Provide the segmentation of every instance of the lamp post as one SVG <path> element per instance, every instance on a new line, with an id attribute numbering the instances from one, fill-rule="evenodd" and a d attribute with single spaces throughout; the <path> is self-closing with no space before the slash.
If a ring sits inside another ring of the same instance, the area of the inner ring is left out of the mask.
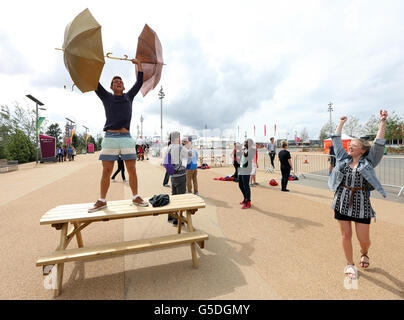
<path id="1" fill-rule="evenodd" d="M 38 131 L 38 109 L 43 110 L 47 110 L 44 108 L 40 108 L 37 106 L 43 106 L 44 104 L 31 95 L 30 96 L 29 94 L 25 96 L 27 97 L 36 103 L 36 130 Z M 37 131 L 36 133 L 36 163 L 38 163 L 38 153 L 39 149 L 38 142 L 38 133 Z"/>
<path id="2" fill-rule="evenodd" d="M 333 104 L 330 102 L 328 105 L 328 111 L 330 114 L 330 136 L 331 136 L 333 132 L 332 123 L 332 115 L 333 107 L 332 109 Z"/>
<path id="3" fill-rule="evenodd" d="M 73 127 L 72 123 L 76 124 L 74 123 L 76 122 L 68 118 L 64 118 L 69 122 L 68 127 L 68 134 L 70 138 L 72 131 Z M 70 141 L 70 143 L 68 145 L 72 144 L 72 141 Z"/>
<path id="4" fill-rule="evenodd" d="M 87 134 L 88 130 L 89 130 L 86 126 L 82 125 L 86 130 L 86 154 L 87 152 Z"/>
<path id="5" fill-rule="evenodd" d="M 143 138 L 143 121 L 144 119 L 142 115 L 141 115 L 140 119 L 141 125 L 141 129 L 140 133 L 141 131 L 140 136 L 142 140 Z"/>
<path id="6" fill-rule="evenodd" d="M 165 94 L 164 94 L 162 86 L 161 87 L 161 88 L 158 94 L 159 98 L 161 102 L 161 128 L 160 145 L 160 153 L 161 155 L 162 147 L 163 139 L 163 135 L 162 131 L 163 133 L 162 116 L 162 109 L 163 99 L 165 96 Z"/>

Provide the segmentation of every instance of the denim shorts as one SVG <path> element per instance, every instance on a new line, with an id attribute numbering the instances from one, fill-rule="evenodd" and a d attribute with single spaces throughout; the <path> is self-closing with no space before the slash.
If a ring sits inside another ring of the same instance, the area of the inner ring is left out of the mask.
<path id="1" fill-rule="evenodd" d="M 118 155 L 121 155 L 122 160 L 137 160 L 136 147 L 136 141 L 131 136 L 129 132 L 106 132 L 103 140 L 101 145 L 102 149 L 98 160 L 111 161 L 115 161 L 119 159 Z"/>

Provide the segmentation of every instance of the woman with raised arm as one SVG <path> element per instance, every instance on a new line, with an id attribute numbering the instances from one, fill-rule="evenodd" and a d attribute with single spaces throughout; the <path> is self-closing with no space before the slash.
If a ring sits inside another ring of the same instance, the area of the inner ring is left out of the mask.
<path id="1" fill-rule="evenodd" d="M 374 169 L 380 162 L 383 156 L 385 142 L 384 137 L 385 133 L 386 121 L 388 115 L 386 110 L 380 110 L 380 119 L 378 132 L 372 146 L 368 141 L 361 139 L 352 139 L 347 152 L 344 149 L 341 138 L 341 134 L 343 126 L 347 120 L 345 116 L 340 118 L 340 122 L 335 134 L 331 136 L 336 158 L 336 164 L 328 181 L 329 187 L 335 194 L 332 206 L 334 210 L 335 218 L 339 222 L 342 238 L 342 245 L 347 261 L 347 265 L 344 270 L 345 275 L 353 279 L 357 279 L 358 273 L 353 260 L 352 235 L 352 228 L 351 221 L 355 222 L 355 226 L 356 234 L 360 244 L 361 249 L 360 266 L 367 269 L 370 263 L 368 255 L 368 251 L 371 243 L 369 233 L 371 218 L 376 216 L 370 202 L 370 191 L 377 189 L 385 198 L 386 194 L 376 176 Z"/>

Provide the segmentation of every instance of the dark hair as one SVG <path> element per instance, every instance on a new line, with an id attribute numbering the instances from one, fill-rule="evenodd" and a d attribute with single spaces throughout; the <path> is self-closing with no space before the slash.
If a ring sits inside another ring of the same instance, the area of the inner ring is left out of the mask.
<path id="1" fill-rule="evenodd" d="M 111 81 L 111 87 L 113 83 L 113 81 L 116 79 L 120 79 L 121 80 L 123 79 L 119 76 L 114 76 L 112 80 Z"/>
<path id="2" fill-rule="evenodd" d="M 180 138 L 180 133 L 177 131 L 173 131 L 175 132 L 171 132 L 170 135 L 170 140 L 172 144 L 177 138 Z M 181 144 L 181 141 L 180 142 Z"/>

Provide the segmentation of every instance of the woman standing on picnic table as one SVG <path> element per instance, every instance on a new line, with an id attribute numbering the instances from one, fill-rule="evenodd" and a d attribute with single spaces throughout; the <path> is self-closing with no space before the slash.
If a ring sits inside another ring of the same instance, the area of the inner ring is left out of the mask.
<path id="1" fill-rule="evenodd" d="M 255 156 L 256 152 L 256 148 L 254 143 L 252 139 L 247 139 L 244 144 L 244 146 L 242 150 L 242 154 L 240 162 L 240 167 L 238 171 L 239 181 L 239 187 L 243 195 L 244 199 L 240 204 L 243 204 L 242 209 L 251 208 L 251 191 L 249 183 L 251 174 L 253 170 L 253 160 Z"/>
<path id="2" fill-rule="evenodd" d="M 340 122 L 335 134 L 331 137 L 335 152 L 336 158 L 336 164 L 332 172 L 328 183 L 331 190 L 335 192 L 334 200 L 332 204 L 335 219 L 339 222 L 342 238 L 342 244 L 345 255 L 347 261 L 347 265 L 344 270 L 345 275 L 353 279 L 358 279 L 358 273 L 353 260 L 352 235 L 352 228 L 351 221 L 355 222 L 356 234 L 360 244 L 361 250 L 360 265 L 363 269 L 369 267 L 370 261 L 369 262 L 368 251 L 371 243 L 369 233 L 371 217 L 377 218 L 370 202 L 370 191 L 376 189 L 386 198 L 386 194 L 376 176 L 374 169 L 380 162 L 383 156 L 385 142 L 384 137 L 385 133 L 386 121 L 388 114 L 386 110 L 380 110 L 380 119 L 378 132 L 372 147 L 369 142 L 362 139 L 352 139 L 347 152 L 344 149 L 341 138 L 341 134 L 343 126 L 347 120 L 346 116 L 340 118 Z"/>

